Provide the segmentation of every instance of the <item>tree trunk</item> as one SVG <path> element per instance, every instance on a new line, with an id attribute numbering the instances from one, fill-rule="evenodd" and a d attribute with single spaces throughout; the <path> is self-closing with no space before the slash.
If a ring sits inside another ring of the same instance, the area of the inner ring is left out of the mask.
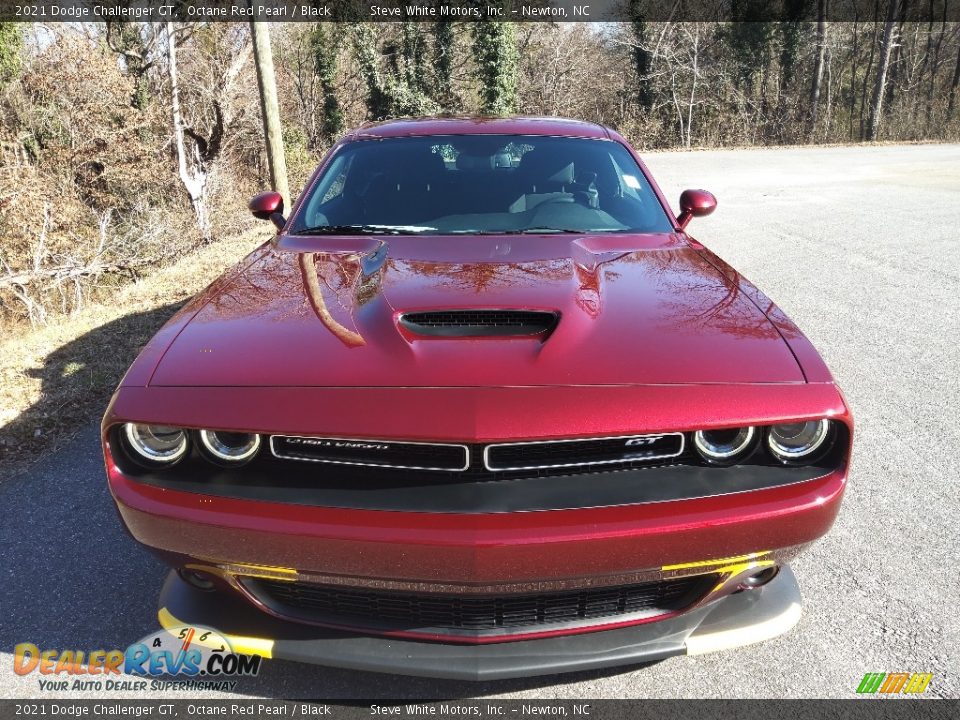
<path id="1" fill-rule="evenodd" d="M 952 120 L 955 108 L 957 91 L 960 84 L 960 47 L 958 47 L 958 51 L 956 63 L 949 96 L 947 119 Z"/>
<path id="2" fill-rule="evenodd" d="M 875 0 L 874 13 L 873 28 L 869 45 L 870 51 L 868 61 L 863 74 L 863 80 L 861 85 L 859 118 L 860 128 L 860 139 L 863 140 L 866 133 L 866 124 L 864 116 L 867 105 L 867 90 L 875 56 L 878 36 L 878 27 L 880 11 L 880 0 Z"/>
<path id="3" fill-rule="evenodd" d="M 357 23 L 352 26 L 353 46 L 359 72 L 365 83 L 367 91 L 366 102 L 368 114 L 372 120 L 384 120 L 392 114 L 392 104 L 381 75 L 379 61 L 380 53 L 376 38 L 371 28 L 365 23 Z"/>
<path id="4" fill-rule="evenodd" d="M 936 70 L 932 60 L 933 50 L 934 0 L 929 0 L 927 34 L 925 51 L 923 57 L 922 63 L 918 72 L 918 84 L 923 82 L 924 76 L 928 67 L 932 67 L 930 75 L 931 79 L 935 76 Z M 924 132 L 928 128 L 932 109 L 932 95 L 933 85 L 931 81 L 926 97 L 924 127 Z M 916 107 L 914 103 L 913 111 L 916 112 Z"/>
<path id="5" fill-rule="evenodd" d="M 653 55 L 647 48 L 648 25 L 646 21 L 641 4 L 638 0 L 630 0 L 629 13 L 633 38 L 633 55 L 634 67 L 637 77 L 637 100 L 641 109 L 648 111 L 653 107 L 654 97 L 650 77 L 652 70 Z"/>
<path id="6" fill-rule="evenodd" d="M 173 22 L 166 22 L 166 31 L 168 42 L 168 73 L 171 86 L 171 114 L 178 165 L 179 176 L 187 192 L 194 212 L 201 237 L 204 242 L 211 242 L 212 235 L 206 199 L 207 174 L 201 163 L 194 163 L 195 167 L 190 170 L 184 138 L 184 124 L 180 107 L 178 76 L 177 71 L 175 30 Z"/>
<path id="7" fill-rule="evenodd" d="M 933 59 L 930 65 L 929 81 L 925 111 L 925 117 L 924 132 L 928 133 L 931 126 L 934 106 L 935 86 L 937 72 L 940 66 L 942 46 L 946 31 L 947 19 L 947 9 L 944 5 L 943 14 L 943 18 L 937 40 L 934 47 Z"/>
<path id="8" fill-rule="evenodd" d="M 343 112 L 336 94 L 336 80 L 338 60 L 338 29 L 328 34 L 323 25 L 318 23 L 311 37 L 311 49 L 314 65 L 314 73 L 320 87 L 324 115 L 320 126 L 319 141 L 329 146 L 343 131 L 344 121 Z M 316 149 L 317 138 L 313 137 L 313 141 Z"/>
<path id="9" fill-rule="evenodd" d="M 686 124 L 687 130 L 686 147 L 690 149 L 692 140 L 692 132 L 693 112 L 695 104 L 698 81 L 699 63 L 699 25 L 696 25 L 696 32 L 693 43 L 692 74 L 691 90 L 687 107 L 687 120 Z"/>
<path id="10" fill-rule="evenodd" d="M 896 15 L 898 0 L 890 0 L 887 18 L 884 25 L 884 31 L 881 43 L 877 73 L 872 98 L 867 130 L 867 140 L 872 141 L 876 140 L 880 122 L 892 49 L 895 41 Z"/>
<path id="11" fill-rule="evenodd" d="M 853 24 L 853 38 L 851 54 L 850 85 L 849 95 L 850 99 L 848 125 L 848 139 L 852 141 L 854 136 L 854 118 L 856 107 L 856 71 L 859 58 L 858 53 L 858 43 L 859 37 L 857 17 L 855 13 Z"/>
<path id="12" fill-rule="evenodd" d="M 822 79 L 826 46 L 826 31 L 827 27 L 826 14 L 826 0 L 818 0 L 818 15 L 816 39 L 816 54 L 810 96 L 810 111 L 809 134 L 813 134 L 816 128 L 821 90 Z"/>
<path id="13" fill-rule="evenodd" d="M 487 115 L 508 115 L 516 112 L 518 100 L 517 87 L 519 58 L 515 35 L 516 31 L 514 24 L 509 22 L 483 20 L 473 24 L 473 54 L 480 83 L 481 111 Z"/>
<path id="14" fill-rule="evenodd" d="M 824 66 L 824 71 L 825 77 L 824 86 L 826 91 L 823 126 L 824 128 L 823 137 L 829 137 L 830 133 L 832 118 L 833 84 L 832 59 L 832 53 L 828 50 L 825 55 Z"/>
<path id="15" fill-rule="evenodd" d="M 883 103 L 889 110 L 897 96 L 903 73 L 903 55 L 907 35 L 904 31 L 904 21 L 900 19 L 894 29 L 893 36 L 894 40 L 892 44 L 890 61 L 888 67 L 886 86 L 886 96 Z M 915 29 L 917 24 L 913 23 Z"/>
<path id="16" fill-rule="evenodd" d="M 445 21 L 439 21 L 434 24 L 435 31 L 434 54 L 433 58 L 435 83 L 434 94 L 442 109 L 448 112 L 458 108 L 459 102 L 453 88 L 453 54 L 455 37 L 453 24 Z"/>
<path id="17" fill-rule="evenodd" d="M 272 188 L 283 196 L 285 207 L 289 208 L 291 200 L 289 190 L 276 85 L 268 24 L 251 20 L 250 24 L 253 40 L 253 51 L 260 97 L 261 110 L 264 129 L 266 149 Z"/>

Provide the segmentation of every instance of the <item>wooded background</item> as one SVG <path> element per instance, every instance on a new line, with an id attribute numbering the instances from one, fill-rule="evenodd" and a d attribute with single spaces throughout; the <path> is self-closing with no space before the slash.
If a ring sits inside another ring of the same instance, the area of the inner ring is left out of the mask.
<path id="1" fill-rule="evenodd" d="M 907 22 L 906 2 L 877 0 L 875 16 L 860 22 L 828 22 L 822 1 L 811 22 L 647 22 L 635 12 L 633 22 L 597 24 L 404 22 L 270 25 L 287 163 L 294 195 L 339 134 L 367 120 L 442 113 L 559 115 L 604 123 L 620 131 L 640 149 L 879 141 L 956 140 L 960 137 L 960 22 Z M 0 24 L 0 321 L 44 324 L 216 238 L 238 233 L 252 222 L 244 209 L 247 198 L 268 185 L 256 76 L 252 70 L 250 27 L 244 23 L 176 24 L 110 23 L 61 25 Z"/>

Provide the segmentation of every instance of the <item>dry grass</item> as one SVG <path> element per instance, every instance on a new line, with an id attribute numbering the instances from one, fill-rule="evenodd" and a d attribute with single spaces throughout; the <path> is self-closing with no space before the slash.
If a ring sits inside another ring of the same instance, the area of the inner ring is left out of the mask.
<path id="1" fill-rule="evenodd" d="M 266 230 L 261 227 L 240 236 L 215 242 L 117 291 L 111 300 L 92 304 L 68 316 L 58 318 L 45 327 L 33 328 L 23 323 L 0 328 L 0 463 L 6 466 L 29 459 L 71 437 L 76 430 L 99 420 L 115 387 L 144 344 L 183 303 L 266 239 Z"/>

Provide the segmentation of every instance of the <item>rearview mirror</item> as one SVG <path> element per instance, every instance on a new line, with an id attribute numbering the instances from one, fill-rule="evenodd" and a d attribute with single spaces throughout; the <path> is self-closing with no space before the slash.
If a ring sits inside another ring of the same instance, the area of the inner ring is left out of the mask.
<path id="1" fill-rule="evenodd" d="M 282 229 L 287 222 L 283 215 L 284 209 L 283 199 L 281 194 L 273 191 L 258 194 L 250 200 L 248 207 L 255 218 L 263 220 L 271 220 L 278 229 Z"/>
<path id="2" fill-rule="evenodd" d="M 706 190 L 694 189 L 688 189 L 683 192 L 680 197 L 680 213 L 677 218 L 680 228 L 684 229 L 693 217 L 701 217 L 709 215 L 716 209 L 717 201 L 714 195 Z"/>

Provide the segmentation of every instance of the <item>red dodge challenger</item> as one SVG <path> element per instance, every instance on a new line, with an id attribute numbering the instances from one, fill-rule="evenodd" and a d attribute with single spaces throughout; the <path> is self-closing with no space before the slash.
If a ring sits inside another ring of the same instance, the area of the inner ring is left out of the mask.
<path id="1" fill-rule="evenodd" d="M 249 204 L 255 216 L 274 222 L 279 232 L 179 311 L 148 344 L 120 384 L 103 420 L 102 439 L 110 488 L 129 533 L 172 566 L 158 605 L 163 627 L 191 624 L 217 628 L 239 652 L 360 669 L 452 678 L 493 679 L 630 664 L 745 645 L 787 632 L 800 617 L 800 594 L 788 561 L 829 530 L 839 510 L 847 476 L 854 426 L 843 396 L 811 343 L 770 299 L 685 231 L 690 219 L 713 211 L 716 199 L 704 190 L 685 191 L 676 216 L 637 155 L 616 131 L 592 124 L 555 118 L 402 120 L 362 126 L 333 147 L 288 215 L 278 193 L 262 193 Z"/>

